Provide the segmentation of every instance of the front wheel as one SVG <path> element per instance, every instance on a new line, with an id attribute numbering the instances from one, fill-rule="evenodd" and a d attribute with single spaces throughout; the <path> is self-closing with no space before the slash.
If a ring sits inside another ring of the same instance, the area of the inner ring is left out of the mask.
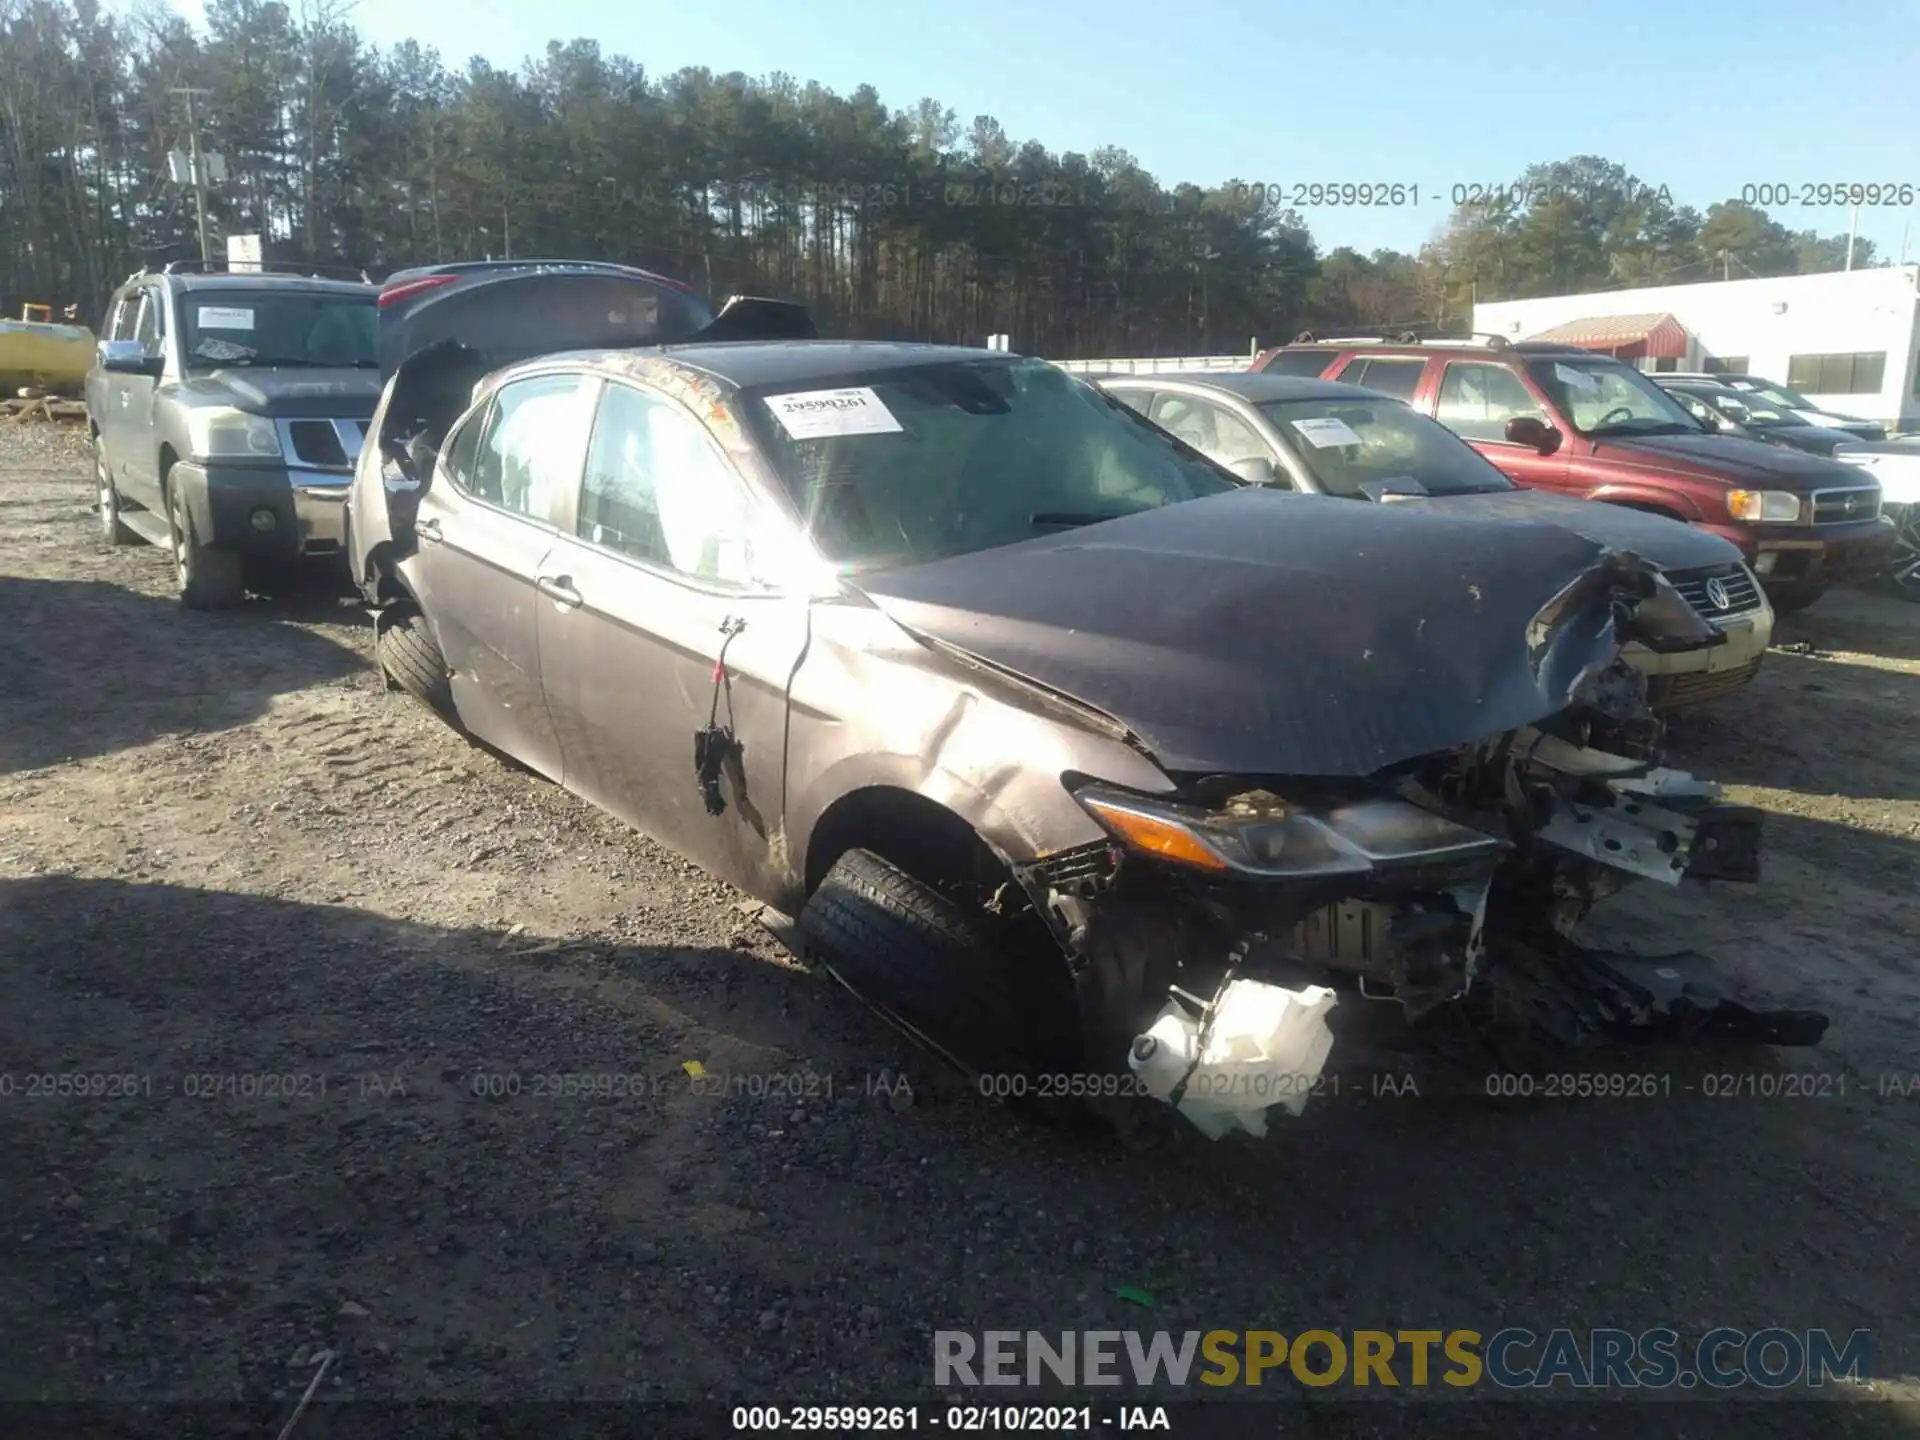
<path id="1" fill-rule="evenodd" d="M 241 556 L 237 552 L 205 546 L 197 535 L 183 495 L 178 486 L 167 485 L 168 514 L 179 599 L 185 607 L 200 610 L 228 609 L 239 605 L 245 598 L 244 569 Z"/>
<path id="2" fill-rule="evenodd" d="M 960 904 L 869 851 L 855 849 L 842 855 L 825 877 L 798 918 L 799 931 L 835 978 L 889 1023 L 959 1071 L 977 1079 L 1029 1071 L 1051 1047 L 1034 1029 L 1048 1010 L 1011 975 L 1006 943 L 986 913 Z"/>
<path id="3" fill-rule="evenodd" d="M 1897 547 L 1892 565 L 1882 579 L 1881 586 L 1888 594 L 1911 603 L 1920 601 L 1920 503 L 1901 506 L 1897 515 Z"/>
<path id="4" fill-rule="evenodd" d="M 91 436 L 92 452 L 96 477 L 97 503 L 101 537 L 107 545 L 124 546 L 136 543 L 141 537 L 126 525 L 122 517 L 121 501 L 107 464 L 101 436 L 97 430 Z"/>

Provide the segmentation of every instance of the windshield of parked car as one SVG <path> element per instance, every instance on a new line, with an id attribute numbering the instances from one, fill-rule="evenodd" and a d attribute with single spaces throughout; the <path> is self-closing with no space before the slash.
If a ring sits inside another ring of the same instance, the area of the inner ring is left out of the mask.
<path id="1" fill-rule="evenodd" d="M 272 366 L 377 368 L 377 309 L 374 295 L 258 292 L 224 289 L 213 291 L 187 291 L 178 298 L 187 367 Z"/>
<path id="2" fill-rule="evenodd" d="M 1346 497 L 1364 496 L 1367 484 L 1412 481 L 1430 495 L 1492 492 L 1515 488 L 1502 473 L 1447 428 L 1396 401 L 1316 398 L 1261 402 L 1258 408 L 1269 418 L 1282 438 L 1325 493 Z"/>
<path id="3" fill-rule="evenodd" d="M 1756 392 L 1742 392 L 1728 389 L 1703 392 L 1693 392 L 1722 414 L 1739 424 L 1763 427 L 1772 425 L 1800 423 L 1794 415 L 1769 402 Z"/>
<path id="4" fill-rule="evenodd" d="M 1550 396 L 1578 434 L 1591 438 L 1614 438 L 1702 433 L 1705 427 L 1676 400 L 1636 370 L 1610 358 L 1576 356 L 1532 361 L 1527 368 L 1537 384 Z"/>
<path id="5" fill-rule="evenodd" d="M 821 552 L 836 563 L 867 570 L 914 564 L 1004 545 L 1238 488 L 1236 479 L 1083 382 L 1042 361 L 965 361 L 751 391 L 743 401 Z"/>
<path id="6" fill-rule="evenodd" d="M 1794 391 L 1770 382 L 1754 380 L 1734 381 L 1734 388 L 1745 395 L 1752 395 L 1768 403 L 1786 410 L 1809 410 L 1818 409 L 1807 398 Z"/>

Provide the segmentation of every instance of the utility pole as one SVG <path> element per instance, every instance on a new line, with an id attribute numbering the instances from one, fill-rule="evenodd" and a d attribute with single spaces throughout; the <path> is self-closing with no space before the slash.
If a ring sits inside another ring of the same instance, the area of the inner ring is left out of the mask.
<path id="1" fill-rule="evenodd" d="M 208 90 L 191 87 L 174 87 L 170 93 L 183 95 L 186 100 L 187 122 L 189 132 L 190 176 L 195 191 L 198 235 L 203 265 L 210 264 L 211 253 L 208 235 L 206 207 L 206 174 L 201 152 L 194 103 L 194 97 L 211 94 Z"/>
<path id="2" fill-rule="evenodd" d="M 1856 204 L 1851 207 L 1845 266 L 1845 270 L 1852 271 L 1854 258 L 1859 206 Z"/>

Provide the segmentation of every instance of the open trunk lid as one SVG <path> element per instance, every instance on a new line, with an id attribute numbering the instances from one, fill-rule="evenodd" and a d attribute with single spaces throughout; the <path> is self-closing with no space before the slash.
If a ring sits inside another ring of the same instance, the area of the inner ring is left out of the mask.
<path id="1" fill-rule="evenodd" d="M 383 392 L 349 494 L 349 559 L 357 584 L 369 584 L 371 556 L 383 547 L 411 550 L 412 521 L 441 439 L 471 401 L 475 386 L 494 371 L 541 355 L 698 342 L 819 338 L 805 306 L 761 297 L 733 296 L 716 312 L 706 299 L 639 272 L 531 269 L 461 280 L 381 315 L 379 340 Z"/>

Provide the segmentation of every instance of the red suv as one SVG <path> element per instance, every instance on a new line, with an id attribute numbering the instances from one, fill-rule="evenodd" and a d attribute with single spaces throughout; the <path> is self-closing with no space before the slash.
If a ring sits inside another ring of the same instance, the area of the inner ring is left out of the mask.
<path id="1" fill-rule="evenodd" d="M 1393 394 L 1454 430 L 1520 485 L 1651 511 L 1697 524 L 1736 543 L 1781 612 L 1803 609 L 1833 585 L 1864 581 L 1879 574 L 1893 559 L 1893 528 L 1881 519 L 1880 488 L 1854 468 L 1821 457 L 1716 433 L 1633 367 L 1607 356 L 1571 347 L 1490 337 L 1467 340 L 1303 339 L 1259 355 L 1252 371 L 1318 376 Z"/>

